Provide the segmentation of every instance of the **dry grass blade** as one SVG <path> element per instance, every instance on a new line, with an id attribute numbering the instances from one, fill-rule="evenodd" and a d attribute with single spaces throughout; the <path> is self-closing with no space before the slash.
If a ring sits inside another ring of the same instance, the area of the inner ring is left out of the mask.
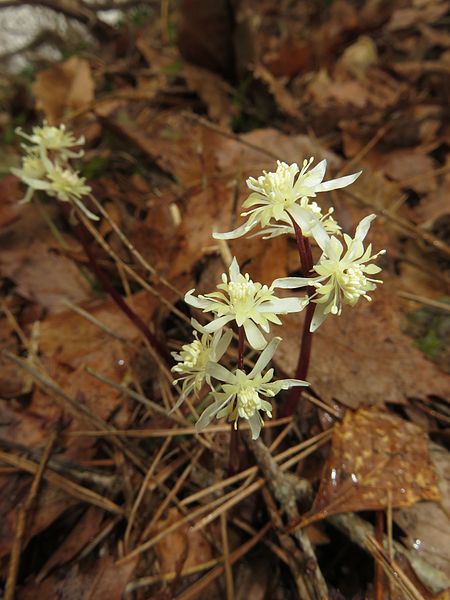
<path id="1" fill-rule="evenodd" d="M 228 530 L 227 521 L 227 517 L 226 513 L 223 513 L 220 518 L 221 531 L 222 545 L 223 555 L 223 559 L 225 570 L 226 594 L 227 600 L 234 600 L 235 596 L 234 591 L 233 575 L 232 566 L 230 562 L 229 555 Z"/>
<path id="2" fill-rule="evenodd" d="M 179 595 L 173 600 L 191 600 L 197 597 L 198 593 L 206 588 L 218 577 L 224 572 L 224 566 L 218 566 L 206 575 L 187 590 Z M 262 539 L 271 528 L 271 523 L 267 523 L 262 529 L 249 540 L 231 553 L 229 558 L 230 564 L 234 564 L 238 560 L 246 554 Z"/>
<path id="3" fill-rule="evenodd" d="M 220 563 L 222 559 L 219 558 L 204 562 L 194 566 L 183 569 L 180 573 L 175 572 L 175 571 L 152 576 L 144 577 L 135 581 L 128 583 L 125 590 L 126 595 L 143 587 L 148 587 L 160 582 L 168 582 L 180 577 L 185 577 L 193 575 L 209 569 Z"/>
<path id="4" fill-rule="evenodd" d="M 423 596 L 406 575 L 396 561 L 390 558 L 383 548 L 375 538 L 369 536 L 367 539 L 367 544 L 376 561 L 380 564 L 391 583 L 397 587 L 408 600 L 426 600 Z"/>
<path id="5" fill-rule="evenodd" d="M 55 394 L 53 397 L 57 402 L 60 399 L 64 400 L 63 406 L 70 411 L 75 418 L 85 421 L 100 430 L 107 431 L 112 429 L 108 424 L 96 415 L 90 412 L 88 408 L 83 404 L 78 402 L 63 390 L 52 380 L 41 373 L 26 361 L 16 356 L 5 350 L 0 351 L 7 358 L 19 366 L 32 376 L 33 380 L 47 392 L 49 390 Z M 112 435 L 112 443 L 124 453 L 135 466 L 144 471 L 146 470 L 140 458 L 117 437 L 118 436 Z"/>
<path id="6" fill-rule="evenodd" d="M 80 485 L 52 471 L 48 471 L 43 474 L 43 478 L 52 485 L 61 489 L 70 495 L 82 501 L 93 505 L 113 514 L 123 514 L 123 509 L 108 499 L 87 488 Z M 29 460 L 0 450 L 0 461 L 16 467 L 29 473 L 35 475 L 39 469 L 39 465 Z"/>
<path id="7" fill-rule="evenodd" d="M 16 533 L 11 553 L 6 584 L 4 600 L 13 600 L 15 595 L 15 589 L 20 562 L 20 557 L 24 539 L 28 516 L 32 508 L 38 493 L 41 482 L 52 450 L 56 439 L 56 434 L 52 433 L 48 440 L 39 464 L 36 469 L 34 478 L 26 501 L 18 516 L 17 522 Z"/>
<path id="8" fill-rule="evenodd" d="M 125 551 L 127 551 L 129 544 L 129 539 L 136 515 L 145 493 L 147 491 L 148 485 L 159 462 L 166 451 L 172 440 L 172 437 L 167 437 L 160 448 L 150 466 L 145 476 L 129 516 L 127 525 L 124 536 L 124 543 Z"/>

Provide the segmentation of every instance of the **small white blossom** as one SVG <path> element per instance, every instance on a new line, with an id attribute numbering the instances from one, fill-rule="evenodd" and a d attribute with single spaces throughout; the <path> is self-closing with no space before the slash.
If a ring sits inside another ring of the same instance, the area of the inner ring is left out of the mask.
<path id="1" fill-rule="evenodd" d="M 44 121 L 43 126 L 35 126 L 32 130 L 31 135 L 26 134 L 18 127 L 15 132 L 40 149 L 41 152 L 53 151 L 58 154 L 58 158 L 62 160 L 66 160 L 70 158 L 80 158 L 84 153 L 83 149 L 77 152 L 69 149 L 73 147 L 84 144 L 85 140 L 83 135 L 78 139 L 70 132 L 66 131 L 66 127 L 63 123 L 58 127 L 54 126 L 50 126 Z M 24 146 L 26 150 L 30 149 L 26 146 Z"/>
<path id="2" fill-rule="evenodd" d="M 274 371 L 270 368 L 264 375 L 262 372 L 272 358 L 281 338 L 274 338 L 260 355 L 252 371 L 247 374 L 239 369 L 231 371 L 216 363 L 208 363 L 207 370 L 212 377 L 222 382 L 221 391 L 211 392 L 211 396 L 215 401 L 206 408 L 196 424 L 196 429 L 201 432 L 211 421 L 215 417 L 219 419 L 226 416 L 235 423 L 236 428 L 239 417 L 248 420 L 252 433 L 252 438 L 256 439 L 259 435 L 263 421 L 259 411 L 264 412 L 270 417 L 272 416 L 272 404 L 264 398 L 272 398 L 282 390 L 295 386 L 308 386 L 307 382 L 294 379 L 271 381 Z"/>
<path id="3" fill-rule="evenodd" d="M 37 180 L 39 186 L 41 181 L 45 179 L 47 168 L 42 159 L 38 149 L 31 149 L 29 153 L 22 158 L 22 166 L 20 169 L 12 167 L 11 172 L 29 187 L 25 196 L 21 202 L 23 203 L 31 201 L 32 196 L 35 189 L 41 189 L 40 186 L 36 188 L 34 184 Z"/>
<path id="4" fill-rule="evenodd" d="M 223 333 L 221 329 L 211 334 L 194 319 L 192 319 L 192 325 L 196 328 L 193 332 L 194 339 L 191 343 L 183 345 L 179 353 L 175 352 L 172 353 L 173 358 L 179 363 L 172 367 L 171 371 L 180 377 L 173 381 L 174 385 L 182 380 L 182 393 L 172 410 L 176 410 L 187 396 L 193 392 L 197 395 L 205 381 L 210 385 L 210 377 L 206 370 L 206 366 L 209 361 L 214 362 L 218 362 L 227 350 L 232 338 L 232 330 Z"/>
<path id="5" fill-rule="evenodd" d="M 217 239 L 235 239 L 250 232 L 257 224 L 261 227 L 260 235 L 266 234 L 270 237 L 292 232 L 292 218 L 296 221 L 301 228 L 304 236 L 324 239 L 325 229 L 332 233 L 333 221 L 327 221 L 330 214 L 324 216 L 316 203 L 309 204 L 308 198 L 315 197 L 317 193 L 346 187 L 355 181 L 362 172 L 331 180 L 323 183 L 327 162 L 323 160 L 310 170 L 309 169 L 314 159 L 304 160 L 301 170 L 296 163 L 289 165 L 283 162 L 277 161 L 277 172 L 266 172 L 257 179 L 250 177 L 247 181 L 247 186 L 253 191 L 243 203 L 243 207 L 251 210 L 242 212 L 241 216 L 248 217 L 247 222 L 230 232 L 212 234 Z"/>
<path id="6" fill-rule="evenodd" d="M 213 312 L 216 318 L 205 326 L 205 330 L 211 333 L 221 328 L 234 319 L 239 327 L 243 326 L 248 342 L 254 349 L 261 350 L 266 346 L 266 341 L 259 328 L 268 333 L 270 329 L 270 323 L 281 324 L 277 314 L 284 314 L 301 311 L 305 305 L 305 301 L 298 298 L 279 298 L 274 295 L 273 288 L 251 280 L 248 274 L 242 275 L 235 257 L 229 267 L 229 277 L 222 273 L 222 283 L 217 286 L 218 291 L 196 297 L 192 295 L 195 290 L 190 290 L 185 297 L 185 302 L 206 312 Z"/>
<path id="7" fill-rule="evenodd" d="M 342 310 L 342 304 L 355 305 L 361 296 L 370 301 L 371 297 L 367 294 L 375 289 L 377 283 L 383 283 L 378 279 L 374 279 L 368 276 L 381 272 L 381 268 L 374 264 L 366 264 L 385 253 L 385 249 L 373 255 L 371 243 L 365 250 L 363 243 L 375 215 L 369 215 L 362 220 L 356 229 L 354 239 L 344 233 L 344 240 L 347 247 L 345 251 L 341 242 L 335 237 L 330 237 L 322 247 L 323 253 L 318 263 L 312 268 L 319 275 L 312 277 L 291 277 L 275 280 L 273 284 L 274 288 L 295 288 L 309 286 L 316 288 L 316 292 L 311 298 L 317 305 L 313 317 L 310 330 L 315 331 L 323 322 L 329 314 L 340 315 Z"/>

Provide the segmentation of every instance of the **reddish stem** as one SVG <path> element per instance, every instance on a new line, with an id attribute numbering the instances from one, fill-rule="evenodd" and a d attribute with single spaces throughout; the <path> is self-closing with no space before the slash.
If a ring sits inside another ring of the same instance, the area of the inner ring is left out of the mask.
<path id="1" fill-rule="evenodd" d="M 307 376 L 309 367 L 312 345 L 312 335 L 310 328 L 315 309 L 315 304 L 311 302 L 307 306 L 301 339 L 301 346 L 295 376 L 296 379 L 305 380 Z M 302 274 L 306 277 L 311 274 L 313 263 L 311 248 L 308 238 L 304 237 L 301 228 L 291 216 L 294 229 L 300 258 Z M 294 387 L 290 390 L 283 412 L 283 416 L 289 416 L 294 413 L 300 400 L 303 388 L 301 387 Z M 315 290 L 313 287 L 307 287 L 307 296 L 311 296 Z"/>
<path id="2" fill-rule="evenodd" d="M 142 320 L 128 305 L 118 291 L 114 288 L 109 279 L 99 265 L 90 244 L 91 237 L 88 231 L 81 222 L 71 225 L 84 250 L 89 262 L 88 266 L 92 271 L 100 282 L 105 290 L 116 304 L 118 307 L 136 327 L 145 336 L 152 347 L 168 365 L 171 361 L 170 356 L 165 348 Z M 70 215 L 70 207 L 64 204 L 65 213 L 69 222 L 71 222 Z"/>

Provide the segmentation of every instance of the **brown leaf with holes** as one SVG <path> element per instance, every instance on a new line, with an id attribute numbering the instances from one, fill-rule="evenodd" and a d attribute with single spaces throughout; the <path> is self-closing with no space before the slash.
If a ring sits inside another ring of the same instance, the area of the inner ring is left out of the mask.
<path id="1" fill-rule="evenodd" d="M 421 428 L 395 415 L 377 407 L 371 407 L 347 412 L 342 423 L 336 424 L 333 430 L 332 445 L 331 450 L 323 470 L 320 487 L 311 510 L 312 518 L 316 516 L 366 510 L 385 510 L 389 503 L 394 507 L 408 507 L 421 500 L 430 500 L 437 501 L 441 498 L 434 468 L 429 457 L 428 440 L 427 436 Z"/>
<path id="2" fill-rule="evenodd" d="M 423 558 L 450 577 L 450 549 L 449 545 L 450 533 L 450 453 L 444 447 L 431 443 L 430 447 L 431 457 L 439 479 L 438 483 L 442 498 L 441 503 L 429 502 L 421 502 L 407 509 L 400 509 L 394 513 L 394 521 L 401 528 L 405 535 L 405 543 L 410 547 L 414 547 Z"/>

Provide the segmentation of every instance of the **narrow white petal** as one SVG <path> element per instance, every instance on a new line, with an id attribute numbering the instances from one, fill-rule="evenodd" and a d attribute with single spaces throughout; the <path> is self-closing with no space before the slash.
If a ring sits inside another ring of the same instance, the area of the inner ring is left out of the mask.
<path id="1" fill-rule="evenodd" d="M 233 374 L 227 369 L 221 365 L 217 363 L 212 362 L 208 362 L 206 368 L 206 372 L 211 376 L 220 381 L 225 382 L 231 382 L 233 379 Z"/>
<path id="2" fill-rule="evenodd" d="M 196 308 L 205 308 L 208 303 L 209 305 L 209 302 L 203 299 L 200 299 L 192 295 L 195 290 L 195 288 L 190 290 L 185 294 L 184 301 L 188 304 Z"/>
<path id="3" fill-rule="evenodd" d="M 233 334 L 232 330 L 228 330 L 221 338 L 217 345 L 215 349 L 215 360 L 218 361 L 220 360 L 227 350 L 230 344 Z"/>
<path id="4" fill-rule="evenodd" d="M 240 273 L 240 270 L 236 257 L 233 257 L 233 259 L 229 268 L 230 280 L 232 281 L 236 281 Z"/>
<path id="5" fill-rule="evenodd" d="M 367 234 L 370 227 L 372 221 L 376 218 L 376 214 L 371 214 L 362 219 L 358 226 L 357 227 L 355 233 L 355 239 L 362 241 L 364 240 Z"/>
<path id="6" fill-rule="evenodd" d="M 315 167 L 306 173 L 306 185 L 309 187 L 314 187 L 314 188 L 322 182 L 325 175 L 326 170 L 327 166 L 327 160 L 325 159 L 318 163 Z"/>
<path id="7" fill-rule="evenodd" d="M 202 431 L 206 427 L 207 427 L 216 414 L 231 400 L 231 396 L 222 401 L 217 400 L 203 411 L 198 421 L 196 422 L 195 427 L 198 432 Z"/>
<path id="8" fill-rule="evenodd" d="M 263 313 L 268 312 L 272 312 L 282 314 L 286 314 L 295 312 L 299 312 L 303 310 L 307 303 L 304 298 L 278 298 L 261 304 L 257 307 L 257 311 Z"/>
<path id="9" fill-rule="evenodd" d="M 282 389 L 289 389 L 290 387 L 303 386 L 308 386 L 311 384 L 307 382 L 302 380 L 294 379 L 285 379 L 277 382 L 277 383 L 281 383 L 283 385 Z"/>
<path id="10" fill-rule="evenodd" d="M 248 379 L 252 379 L 257 375 L 261 373 L 264 368 L 265 368 L 272 358 L 282 338 L 278 337 L 274 337 L 271 341 L 262 352 L 259 357 L 253 368 L 248 375 Z"/>
<path id="11" fill-rule="evenodd" d="M 195 318 L 191 318 L 191 324 L 194 329 L 202 333 L 208 333 L 205 328 L 205 327 L 200 324 Z"/>
<path id="12" fill-rule="evenodd" d="M 244 235 L 252 229 L 256 225 L 256 221 L 250 224 L 248 219 L 244 224 L 231 231 L 222 233 L 218 233 L 214 232 L 211 236 L 215 239 L 222 240 L 226 240 L 235 239 L 240 237 Z"/>
<path id="13" fill-rule="evenodd" d="M 267 343 L 264 337 L 254 322 L 248 319 L 243 324 L 246 335 L 248 341 L 251 347 L 257 350 L 262 350 L 266 347 Z"/>
<path id="14" fill-rule="evenodd" d="M 351 184 L 361 175 L 362 171 L 346 176 L 327 181 L 320 184 L 316 189 L 317 192 L 321 192 L 339 189 L 343 188 Z"/>
<path id="15" fill-rule="evenodd" d="M 248 420 L 251 429 L 252 435 L 252 439 L 255 440 L 259 437 L 262 423 L 261 422 L 261 418 L 258 412 L 255 412 Z"/>
<path id="16" fill-rule="evenodd" d="M 327 232 L 322 223 L 318 222 L 311 227 L 311 234 L 314 239 L 323 252 L 326 245 L 330 238 Z"/>
<path id="17" fill-rule="evenodd" d="M 318 328 L 324 321 L 328 315 L 324 312 L 327 305 L 321 304 L 316 304 L 316 306 L 312 320 L 310 328 L 310 332 L 315 332 Z"/>
<path id="18" fill-rule="evenodd" d="M 221 328 L 226 324 L 234 318 L 230 315 L 226 315 L 219 318 L 215 319 L 209 323 L 204 327 L 205 332 L 209 333 L 213 333 Z"/>
<path id="19" fill-rule="evenodd" d="M 312 282 L 314 282 L 316 278 L 292 277 L 288 277 L 286 278 L 279 278 L 275 280 L 272 284 L 273 289 L 279 288 L 286 289 L 293 289 L 310 286 Z"/>

